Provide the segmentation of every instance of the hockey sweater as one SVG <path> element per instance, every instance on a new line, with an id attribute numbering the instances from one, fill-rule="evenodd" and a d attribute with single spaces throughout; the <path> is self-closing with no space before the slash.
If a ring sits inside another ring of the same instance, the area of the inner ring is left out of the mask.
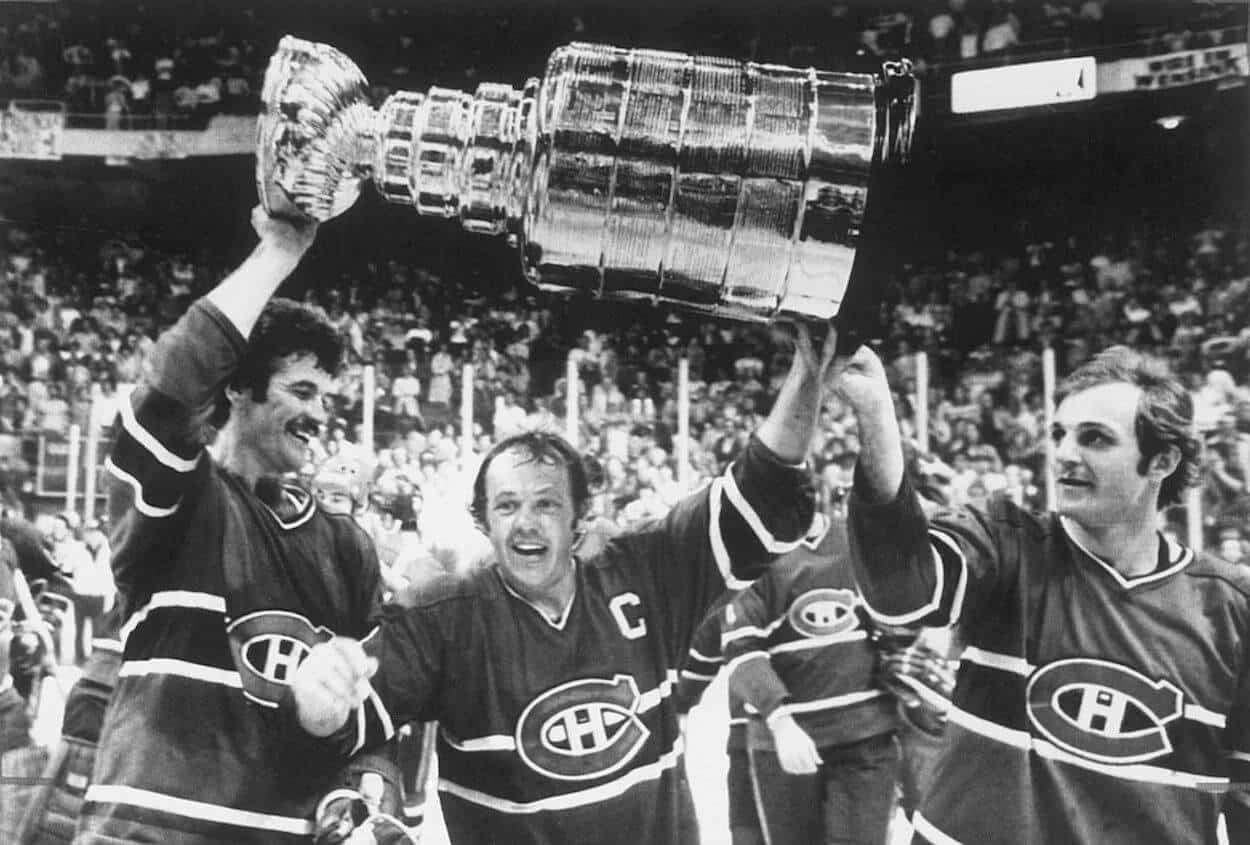
<path id="1" fill-rule="evenodd" d="M 921 842 L 1132 845 L 1148 842 L 1216 843 L 1219 814 L 1225 812 L 1231 842 L 1250 842 L 1245 784 L 1250 770 L 1250 579 L 1246 569 L 1200 555 L 1161 536 L 1156 570 L 1128 579 L 1076 543 L 1059 516 L 1028 513 L 1004 498 L 993 498 L 985 509 L 963 509 L 937 515 L 929 525 L 911 489 L 905 484 L 896 501 L 875 506 L 851 501 L 851 539 L 859 580 L 872 610 L 890 623 L 959 623 L 965 645 L 949 715 L 947 747 L 914 824 Z"/>
<path id="2" fill-rule="evenodd" d="M 201 300 L 158 341 L 143 379 L 121 410 L 119 431 L 108 460 L 114 572 L 125 620 L 121 629 L 122 659 L 117 686 L 105 716 L 94 772 L 76 842 L 275 843 L 307 841 L 317 800 L 337 783 L 338 755 L 317 759 L 315 744 L 282 730 L 274 715 L 290 674 L 312 645 L 336 634 L 366 637 L 380 612 L 379 568 L 371 542 L 349 517 L 328 515 L 297 487 L 283 491 L 293 505 L 282 517 L 237 477 L 215 464 L 196 436 L 194 423 L 235 368 L 245 340 L 211 304 Z M 379 739 L 386 731 L 368 701 L 357 716 Z"/>
<path id="3" fill-rule="evenodd" d="M 726 474 L 678 505 L 665 517 L 609 539 L 597 555 L 576 562 L 576 593 L 562 618 L 553 621 L 509 588 L 495 565 L 460 581 L 446 579 L 431 586 L 413 608 L 393 612 L 366 646 L 381 662 L 372 684 L 393 724 L 419 719 L 439 721 L 440 799 L 450 838 L 459 845 L 507 842 L 517 845 L 683 845 L 697 838 L 693 809 L 681 764 L 682 747 L 673 690 L 695 628 L 726 585 L 757 576 L 772 558 L 795 547 L 810 523 L 813 507 L 809 478 L 803 469 L 782 464 L 755 439 Z"/>

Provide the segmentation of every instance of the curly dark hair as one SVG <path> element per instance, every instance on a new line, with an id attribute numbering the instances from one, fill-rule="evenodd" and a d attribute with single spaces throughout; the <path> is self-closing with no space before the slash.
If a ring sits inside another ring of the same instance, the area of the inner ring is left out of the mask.
<path id="1" fill-rule="evenodd" d="M 1194 403 L 1190 394 L 1164 361 L 1124 346 L 1114 346 L 1106 349 L 1071 373 L 1056 390 L 1056 404 L 1071 395 L 1103 384 L 1126 383 L 1142 389 L 1135 416 L 1135 431 L 1141 457 L 1137 470 L 1144 474 L 1151 459 L 1169 447 L 1176 447 L 1181 458 L 1176 468 L 1162 483 L 1157 503 L 1160 509 L 1180 503 L 1185 490 L 1199 481 L 1202 444 L 1194 430 Z"/>
<path id="2" fill-rule="evenodd" d="M 238 366 L 229 383 L 229 387 L 240 392 L 249 391 L 256 402 L 265 401 L 271 377 L 282 360 L 292 355 L 309 354 L 314 356 L 317 366 L 334 376 L 338 375 L 344 362 L 345 348 L 343 338 L 320 309 L 289 299 L 278 297 L 270 300 L 262 312 L 251 334 Z M 229 416 L 229 406 L 223 395 L 218 398 L 211 423 L 217 427 L 223 425 Z"/>
<path id="3" fill-rule="evenodd" d="M 474 481 L 471 508 L 472 517 L 482 531 L 487 532 L 486 476 L 492 461 L 500 454 L 514 449 L 525 453 L 531 460 L 565 466 L 568 470 L 574 509 L 574 525 L 583 518 L 589 506 L 590 492 L 587 470 L 581 455 L 563 438 L 558 435 L 541 431 L 527 431 L 505 438 L 495 445 L 483 458 Z"/>

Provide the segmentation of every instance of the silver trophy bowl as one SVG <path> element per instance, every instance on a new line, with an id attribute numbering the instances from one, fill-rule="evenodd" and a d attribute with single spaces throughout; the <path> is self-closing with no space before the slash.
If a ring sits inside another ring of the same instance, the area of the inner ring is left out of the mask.
<path id="1" fill-rule="evenodd" d="M 265 206 L 325 220 L 344 211 L 370 177 L 387 201 L 413 206 L 421 215 L 458 219 L 469 232 L 510 238 L 531 281 L 544 290 L 615 300 L 647 301 L 711 315 L 761 322 L 782 318 L 829 319 L 837 315 L 852 281 L 874 177 L 906 161 L 916 122 L 919 89 L 907 62 L 888 63 L 879 74 L 838 73 L 578 43 L 554 51 L 543 76 L 517 88 L 486 82 L 472 94 L 442 88 L 393 94 L 375 111 L 364 102 L 367 84 L 355 65 L 332 48 L 287 37 L 269 65 L 258 144 L 258 181 Z"/>

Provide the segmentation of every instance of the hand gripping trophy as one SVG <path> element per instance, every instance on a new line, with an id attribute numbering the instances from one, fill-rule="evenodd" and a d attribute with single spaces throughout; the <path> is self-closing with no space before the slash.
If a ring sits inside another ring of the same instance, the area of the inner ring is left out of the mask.
<path id="1" fill-rule="evenodd" d="M 530 280 L 544 290 L 665 303 L 687 310 L 754 322 L 788 319 L 828 320 L 838 314 L 849 287 L 873 179 L 907 160 L 918 109 L 918 85 L 907 62 L 887 63 L 880 74 L 839 73 L 579 43 L 554 50 L 542 79 L 529 79 L 521 89 L 485 82 L 472 94 L 444 88 L 394 93 L 375 110 L 368 101 L 368 83 L 357 66 L 335 48 L 286 36 L 266 69 L 258 131 L 257 178 L 260 197 L 269 213 L 302 215 L 324 221 L 347 210 L 370 180 L 388 201 L 413 206 L 419 214 L 459 219 L 466 231 L 510 238 Z"/>

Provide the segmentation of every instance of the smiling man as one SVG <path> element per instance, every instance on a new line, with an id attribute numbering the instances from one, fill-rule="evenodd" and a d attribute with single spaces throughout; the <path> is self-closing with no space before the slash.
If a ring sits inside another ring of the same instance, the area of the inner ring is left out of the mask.
<path id="1" fill-rule="evenodd" d="M 586 470 L 575 450 L 557 435 L 531 431 L 503 440 L 485 456 L 474 484 L 472 513 L 491 541 L 495 561 L 462 580 L 442 579 L 419 592 L 410 608 L 387 617 L 378 634 L 362 644 L 344 637 L 316 647 L 297 672 L 284 708 L 306 731 L 348 751 L 362 741 L 351 709 L 377 698 L 394 726 L 414 720 L 439 720 L 440 799 L 451 841 L 457 845 L 685 845 L 699 840 L 685 776 L 674 686 L 695 629 L 713 600 L 729 586 L 759 575 L 775 556 L 797 547 L 811 523 L 814 506 L 806 459 L 836 339 L 832 332 L 818 355 L 805 329 L 799 329 L 793 365 L 771 411 L 743 452 L 721 477 L 677 504 L 667 515 L 614 535 L 585 560 L 574 551 L 590 499 Z"/>
<path id="2" fill-rule="evenodd" d="M 881 363 L 867 350 L 835 365 L 837 390 L 856 412 L 863 440 L 850 511 L 852 550 L 863 593 L 876 617 L 891 624 L 959 624 L 964 650 L 947 729 L 947 746 L 914 823 L 918 842 L 1133 845 L 1146 842 L 1215 843 L 1222 811 L 1230 842 L 1250 842 L 1250 650 L 1250 579 L 1243 569 L 1171 542 L 1158 531 L 1160 509 L 1175 504 L 1198 476 L 1200 445 L 1193 432 L 1193 401 L 1162 363 L 1121 346 L 1103 352 L 1069 376 L 1059 391 L 1054 427 L 1057 514 L 1027 513 L 1004 497 L 927 519 L 903 474 L 903 451 Z"/>
<path id="3" fill-rule="evenodd" d="M 340 784 L 338 761 L 321 766 L 274 732 L 274 715 L 294 667 L 313 645 L 337 633 L 364 637 L 380 612 L 379 567 L 372 544 L 349 515 L 333 515 L 319 508 L 311 494 L 282 480 L 308 461 L 308 446 L 327 417 L 323 402 L 342 361 L 342 341 L 323 315 L 296 302 L 270 298 L 312 244 L 316 227 L 271 219 L 258 209 L 252 219 L 261 241 L 250 256 L 157 341 L 143 379 L 123 406 L 109 459 L 113 568 L 121 598 L 123 656 L 119 679 L 103 724 L 92 786 L 88 789 L 75 843 L 290 843 L 310 841 L 318 799 Z M 214 411 L 219 431 L 211 450 L 206 447 L 203 422 Z"/>

